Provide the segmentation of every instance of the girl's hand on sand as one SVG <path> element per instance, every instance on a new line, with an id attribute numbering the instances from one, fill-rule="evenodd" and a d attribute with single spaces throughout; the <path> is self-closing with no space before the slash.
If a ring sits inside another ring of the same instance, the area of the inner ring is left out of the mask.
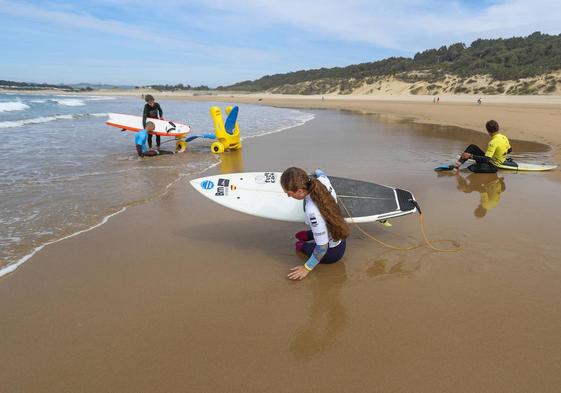
<path id="1" fill-rule="evenodd" d="M 302 265 L 291 268 L 291 273 L 288 274 L 288 278 L 292 280 L 301 280 L 305 278 L 309 273 L 309 271 Z"/>

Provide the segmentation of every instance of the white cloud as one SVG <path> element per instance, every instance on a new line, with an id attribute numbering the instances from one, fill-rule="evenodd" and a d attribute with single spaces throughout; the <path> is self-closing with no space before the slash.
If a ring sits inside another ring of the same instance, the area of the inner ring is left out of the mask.
<path id="1" fill-rule="evenodd" d="M 526 35 L 536 31 L 558 34 L 561 30 L 561 0 L 505 0 L 472 2 L 453 0 L 305 0 L 286 0 L 275 2 L 267 0 L 248 0 L 244 1 L 216 0 L 210 2 L 198 0 L 177 1 L 173 0 L 163 0 L 159 2 L 161 8 L 179 9 L 188 15 L 188 7 L 194 5 L 214 10 L 205 19 L 208 24 L 219 27 L 214 21 L 226 14 L 235 14 L 239 19 L 239 26 L 253 26 L 257 35 L 261 28 L 274 26 L 278 29 L 288 28 L 305 33 L 310 37 L 320 38 L 337 42 L 357 42 L 397 50 L 415 51 L 458 41 L 468 42 L 477 38 L 493 38 Z"/>
<path id="2" fill-rule="evenodd" d="M 0 0 L 0 15 L 5 15 L 4 20 L 16 20 L 19 26 L 56 25 L 57 34 L 72 34 L 83 32 L 102 35 L 107 45 L 114 43 L 120 58 L 127 59 L 146 43 L 151 47 L 157 47 L 167 69 L 185 69 L 185 78 L 205 79 L 196 75 L 223 73 L 219 80 L 234 81 L 272 73 L 317 66 L 345 65 L 349 63 L 375 60 L 382 53 L 409 53 L 461 41 L 469 44 L 473 39 L 521 36 L 537 31 L 558 35 L 561 30 L 561 0 L 286 0 L 274 2 L 270 0 L 160 0 L 156 3 L 146 3 L 136 0 L 83 0 L 79 2 L 69 0 L 31 1 Z M 117 61 L 114 55 L 97 55 L 108 62 Z"/>
<path id="3" fill-rule="evenodd" d="M 262 46 L 268 46 L 258 36 L 263 29 L 293 30 L 293 34 L 305 32 L 307 38 L 339 42 L 357 42 L 396 50 L 415 51 L 458 41 L 469 41 L 480 37 L 491 38 L 524 35 L 537 31 L 557 33 L 561 30 L 561 0 L 482 0 L 478 1 L 440 0 L 286 0 L 274 2 L 269 0 L 247 0 L 243 1 L 223 0 L 160 0 L 151 12 L 155 14 L 155 24 L 148 31 L 133 24 L 98 18 L 73 12 L 53 11 L 19 2 L 0 0 L 0 12 L 23 17 L 45 20 L 76 28 L 84 28 L 144 41 L 203 51 L 209 49 L 204 37 L 198 36 L 198 41 L 191 37 L 190 28 L 194 26 L 202 30 L 236 34 L 237 29 L 256 34 L 255 42 Z M 121 8 L 124 12 L 138 12 L 146 8 L 136 0 L 89 0 L 84 4 L 92 6 Z M 58 1 L 59 6 L 72 6 L 72 2 Z M 236 46 L 248 51 L 251 43 Z M 264 56 L 262 52 L 254 52 L 250 56 Z M 223 45 L 220 49 L 229 50 L 229 45 Z M 166 16 L 172 23 L 165 24 Z"/>
<path id="4" fill-rule="evenodd" d="M 156 23 L 152 26 L 139 27 L 134 22 L 126 23 L 113 19 L 101 18 L 78 12 L 73 10 L 57 11 L 21 2 L 16 3 L 12 1 L 0 0 L 0 15 L 4 14 L 19 18 L 70 28 L 68 34 L 72 34 L 73 29 L 88 30 L 131 39 L 136 42 L 141 41 L 153 44 L 159 48 L 166 47 L 184 51 L 190 51 L 214 56 L 218 58 L 227 58 L 234 55 L 243 56 L 249 59 L 258 60 L 269 58 L 269 54 L 247 47 L 239 46 L 226 46 L 218 44 L 211 47 L 206 43 L 191 38 L 184 26 L 173 25 L 171 29 L 168 24 Z M 172 31 L 173 34 L 162 33 L 161 31 Z M 127 47 L 122 49 L 126 51 Z"/>

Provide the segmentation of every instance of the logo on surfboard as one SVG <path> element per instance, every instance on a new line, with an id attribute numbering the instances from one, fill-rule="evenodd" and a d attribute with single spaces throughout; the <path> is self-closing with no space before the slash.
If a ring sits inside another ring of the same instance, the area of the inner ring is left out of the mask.
<path id="1" fill-rule="evenodd" d="M 276 177 L 275 173 L 271 172 L 266 172 L 262 174 L 264 175 L 258 175 L 255 177 L 255 181 L 257 184 L 274 183 L 276 182 Z"/>
<path id="2" fill-rule="evenodd" d="M 201 182 L 201 188 L 203 188 L 205 190 L 210 190 L 214 188 L 214 183 L 212 181 L 208 180 L 205 180 Z"/>

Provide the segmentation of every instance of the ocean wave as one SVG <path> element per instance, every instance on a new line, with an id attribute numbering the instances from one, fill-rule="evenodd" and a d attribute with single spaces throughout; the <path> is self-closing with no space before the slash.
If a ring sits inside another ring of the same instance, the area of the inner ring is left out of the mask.
<path id="1" fill-rule="evenodd" d="M 125 211 L 127 207 L 124 207 L 119 210 L 102 218 L 100 222 L 90 227 L 76 232 L 56 240 L 49 241 L 33 249 L 33 251 L 26 255 L 21 258 L 15 262 L 0 267 L 0 277 L 11 273 L 34 256 L 34 255 L 45 247 L 51 244 L 57 243 L 66 239 L 74 237 L 86 232 L 88 232 L 98 227 L 103 225 L 111 218 Z"/>
<path id="2" fill-rule="evenodd" d="M 295 119 L 296 123 L 282 126 L 278 128 L 268 131 L 262 132 L 258 134 L 253 134 L 242 136 L 240 140 L 244 140 L 253 138 L 272 134 L 277 133 L 293 128 L 301 126 L 315 118 L 314 114 L 302 112 L 299 118 Z"/>
<path id="3" fill-rule="evenodd" d="M 15 270 L 28 261 L 36 254 L 47 246 L 75 237 L 100 227 L 109 221 L 113 217 L 118 215 L 126 211 L 128 207 L 137 203 L 134 203 L 121 207 L 121 209 L 105 216 L 96 224 L 93 225 L 57 239 L 50 240 L 32 249 L 32 251 L 20 258 L 14 262 L 0 266 L 0 278 L 15 271 Z M 142 202 L 146 202 L 154 198 L 160 198 L 166 195 L 175 184 L 185 177 L 191 175 L 196 175 L 201 174 L 219 165 L 221 161 L 216 157 L 216 161 L 194 171 L 185 173 L 180 173 L 174 180 L 167 184 L 163 191 L 156 196 L 147 199 Z"/>
<path id="4" fill-rule="evenodd" d="M 79 99 L 51 99 L 51 101 L 53 101 L 60 105 L 67 106 L 82 106 L 86 105 L 84 101 Z"/>
<path id="5" fill-rule="evenodd" d="M 50 122 L 60 120 L 75 120 L 86 119 L 92 117 L 103 117 L 108 115 L 105 113 L 94 113 L 90 114 L 77 114 L 57 115 L 41 117 L 34 118 L 9 121 L 0 122 L 0 129 L 5 128 L 14 128 L 32 124 L 38 124 Z"/>
<path id="6" fill-rule="evenodd" d="M 0 102 L 0 112 L 20 111 L 23 110 L 29 109 L 29 106 L 19 100 L 17 101 Z"/>
<path id="7" fill-rule="evenodd" d="M 26 255 L 20 256 L 14 261 L 6 265 L 0 266 L 0 277 L 4 276 L 13 272 L 19 267 L 31 259 L 36 254 L 48 245 L 76 236 L 103 225 L 112 217 L 126 210 L 130 203 L 125 206 L 111 214 L 100 217 L 100 220 L 96 224 L 66 236 L 48 241 L 34 248 Z M 158 192 L 158 197 L 167 194 L 174 184 L 195 174 L 203 173 L 220 164 L 220 158 L 212 155 L 213 160 L 217 161 L 210 163 L 205 162 L 193 172 L 190 167 L 186 173 L 179 173 L 177 177 L 166 186 L 162 193 Z M 292 118 L 289 124 L 278 124 L 277 127 L 258 135 L 247 135 L 248 138 L 261 136 L 278 132 L 295 127 L 299 126 L 314 118 L 313 114 L 301 112 L 296 112 L 296 118 Z M 104 113 L 93 113 L 91 114 L 80 114 L 51 116 L 43 118 L 30 119 L 11 122 L 0 122 L 0 128 L 6 127 L 4 123 L 19 123 L 27 121 L 27 124 L 40 123 L 39 119 L 50 119 L 48 121 L 94 117 L 102 117 L 108 115 Z M 86 176 L 99 175 L 106 178 L 104 171 L 94 172 L 93 171 L 82 175 Z M 47 179 L 51 181 L 58 180 L 68 183 L 69 178 L 61 175 L 59 179 Z M 150 169 L 152 166 L 145 167 L 133 168 L 134 170 L 139 169 Z M 19 124 L 16 126 L 21 126 L 26 124 Z"/>
<path id="8" fill-rule="evenodd" d="M 90 101 L 100 101 L 109 100 L 113 100 L 117 99 L 117 97 L 109 96 L 89 96 L 86 98 Z"/>

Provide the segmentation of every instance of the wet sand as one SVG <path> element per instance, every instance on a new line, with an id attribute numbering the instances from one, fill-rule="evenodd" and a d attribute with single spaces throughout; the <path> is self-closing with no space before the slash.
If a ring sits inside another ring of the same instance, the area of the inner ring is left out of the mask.
<path id="1" fill-rule="evenodd" d="M 283 169 L 294 164 L 310 169 L 321 167 L 330 174 L 401 186 L 412 191 L 421 203 L 429 236 L 434 239 L 453 239 L 464 248 L 459 253 L 436 253 L 425 247 L 410 251 L 389 251 L 353 231 L 343 263 L 320 267 L 305 280 L 297 283 L 285 279 L 288 269 L 301 261 L 293 251 L 292 234 L 303 228 L 296 224 L 268 221 L 227 210 L 203 198 L 182 178 L 163 198 L 130 208 L 95 230 L 45 248 L 20 269 L 0 280 L 0 379 L 5 392 L 299 392 L 558 392 L 561 386 L 561 296 L 561 245 L 557 239 L 561 218 L 554 208 L 561 186 L 552 174 L 439 175 L 428 169 L 449 157 L 442 152 L 460 149 L 468 141 L 484 142 L 482 135 L 451 128 L 393 122 L 381 123 L 379 117 L 318 110 L 316 119 L 292 130 L 244 141 L 243 151 L 223 155 L 223 163 L 208 173 Z M 367 231 L 392 244 L 412 244 L 420 239 L 416 215 L 396 219 L 391 230 L 375 224 L 363 226 Z M 544 146 L 516 141 L 517 148 L 531 157 L 549 157 Z M 473 215 L 480 204 L 488 210 L 482 219 Z"/>
<path id="2" fill-rule="evenodd" d="M 199 101 L 228 101 L 284 107 L 347 110 L 355 112 L 376 114 L 396 119 L 409 119 L 417 123 L 455 126 L 485 133 L 484 124 L 492 118 L 498 121 L 503 131 L 511 138 L 547 144 L 554 149 L 553 161 L 561 163 L 561 96 L 498 96 L 442 95 L 438 104 L 433 104 L 434 96 L 339 96 L 311 96 L 260 94 L 242 94 L 210 96 L 197 96 L 176 94 L 177 99 L 183 99 Z M 483 100 L 482 106 L 475 103 L 480 96 Z M 561 180 L 561 172 L 557 172 L 556 178 Z"/>

